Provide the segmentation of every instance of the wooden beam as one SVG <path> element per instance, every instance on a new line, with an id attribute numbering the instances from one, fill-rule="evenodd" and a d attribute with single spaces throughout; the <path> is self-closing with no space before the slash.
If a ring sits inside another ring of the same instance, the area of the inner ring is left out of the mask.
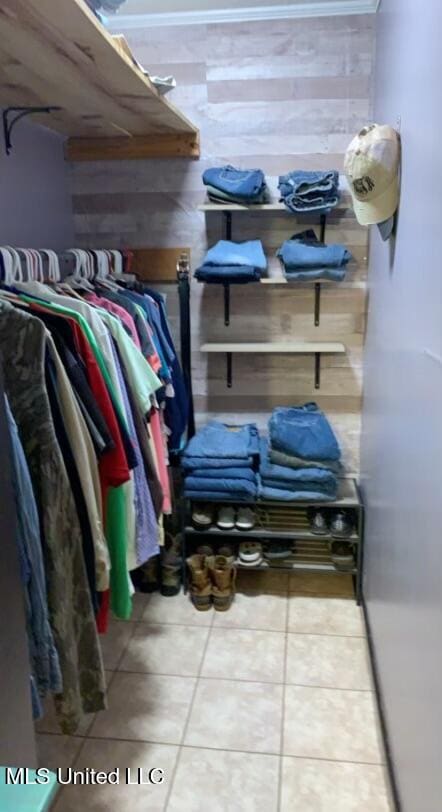
<path id="1" fill-rule="evenodd" d="M 131 264 L 130 271 L 136 273 L 143 281 L 160 282 L 177 282 L 177 263 L 183 253 L 187 254 L 190 260 L 190 253 L 191 249 L 188 247 L 176 248 L 147 248 L 129 249 L 133 255 Z"/>
<path id="2" fill-rule="evenodd" d="M 199 134 L 179 133 L 181 134 L 169 134 L 138 136 L 128 138 L 124 137 L 104 138 L 70 138 L 66 143 L 65 153 L 67 161 L 131 160 L 153 158 L 169 158 L 178 157 L 198 159 L 200 154 Z"/>

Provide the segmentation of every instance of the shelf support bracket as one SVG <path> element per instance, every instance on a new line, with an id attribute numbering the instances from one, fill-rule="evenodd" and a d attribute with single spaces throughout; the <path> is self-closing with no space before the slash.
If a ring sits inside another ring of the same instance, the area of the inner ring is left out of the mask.
<path id="1" fill-rule="evenodd" d="M 316 351 L 315 356 L 315 389 L 319 389 L 320 387 L 321 365 L 321 353 Z"/>
<path id="2" fill-rule="evenodd" d="M 226 353 L 227 376 L 227 387 L 232 389 L 232 352 Z"/>
<path id="3" fill-rule="evenodd" d="M 3 129 L 6 154 L 10 155 L 12 148 L 12 143 L 11 138 L 13 130 L 18 121 L 29 115 L 46 113 L 46 114 L 63 109 L 57 106 L 48 106 L 44 107 L 7 107 L 2 112 Z"/>
<path id="4" fill-rule="evenodd" d="M 223 211 L 224 219 L 224 233 L 225 239 L 230 241 L 232 238 L 232 211 Z"/>

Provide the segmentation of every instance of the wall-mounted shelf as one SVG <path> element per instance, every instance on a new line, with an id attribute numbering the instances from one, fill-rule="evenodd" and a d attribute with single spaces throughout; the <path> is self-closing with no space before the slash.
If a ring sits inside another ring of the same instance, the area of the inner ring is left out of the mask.
<path id="1" fill-rule="evenodd" d="M 68 136 L 67 157 L 71 160 L 86 160 L 184 156 L 195 158 L 199 156 L 198 129 L 173 105 L 163 97 L 127 54 L 123 52 L 82 0 L 40 0 L 2 0 L 0 11 L 0 106 L 50 106 L 62 109 L 34 119 L 45 126 Z"/>
<path id="2" fill-rule="evenodd" d="M 198 206 L 198 210 L 204 212 L 233 212 L 242 211 L 246 212 L 261 211 L 265 211 L 284 212 L 296 221 L 298 220 L 298 215 L 288 210 L 284 203 L 275 201 L 264 204 L 250 204 L 250 205 L 234 203 L 213 203 L 209 201 Z M 349 207 L 350 203 L 344 196 L 340 201 L 333 209 L 334 212 L 339 210 L 344 211 Z M 299 218 L 305 220 L 308 216 L 312 217 L 315 212 L 306 212 L 304 215 L 300 213 Z"/>
<path id="3" fill-rule="evenodd" d="M 226 357 L 227 374 L 226 379 L 228 389 L 232 387 L 233 377 L 233 353 L 276 354 L 314 354 L 315 360 L 315 388 L 320 389 L 321 354 L 345 354 L 346 350 L 345 345 L 339 342 L 255 342 L 249 343 L 243 342 L 241 343 L 206 343 L 199 348 L 202 353 L 224 353 Z"/>

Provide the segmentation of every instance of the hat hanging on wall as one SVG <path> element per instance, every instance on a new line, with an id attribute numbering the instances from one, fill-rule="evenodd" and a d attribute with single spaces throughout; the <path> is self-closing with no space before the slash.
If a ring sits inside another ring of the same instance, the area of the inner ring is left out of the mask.
<path id="1" fill-rule="evenodd" d="M 399 201 L 399 169 L 400 145 L 398 132 L 388 125 L 371 124 L 364 127 L 352 141 L 347 149 L 344 162 L 344 170 L 348 180 L 355 214 L 359 223 L 363 225 L 378 224 L 381 235 L 384 240 L 388 239 L 393 229 L 394 217 Z"/>

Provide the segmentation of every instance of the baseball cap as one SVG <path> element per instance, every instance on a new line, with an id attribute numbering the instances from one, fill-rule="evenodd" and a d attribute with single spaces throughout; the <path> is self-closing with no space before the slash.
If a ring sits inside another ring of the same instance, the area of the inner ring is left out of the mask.
<path id="1" fill-rule="evenodd" d="M 344 170 L 348 180 L 353 201 L 354 212 L 359 223 L 363 225 L 382 223 L 392 217 L 397 209 L 399 198 L 399 180 L 398 176 L 399 158 L 399 135 L 390 125 L 373 124 L 365 126 L 351 142 L 346 152 L 344 163 Z"/>

